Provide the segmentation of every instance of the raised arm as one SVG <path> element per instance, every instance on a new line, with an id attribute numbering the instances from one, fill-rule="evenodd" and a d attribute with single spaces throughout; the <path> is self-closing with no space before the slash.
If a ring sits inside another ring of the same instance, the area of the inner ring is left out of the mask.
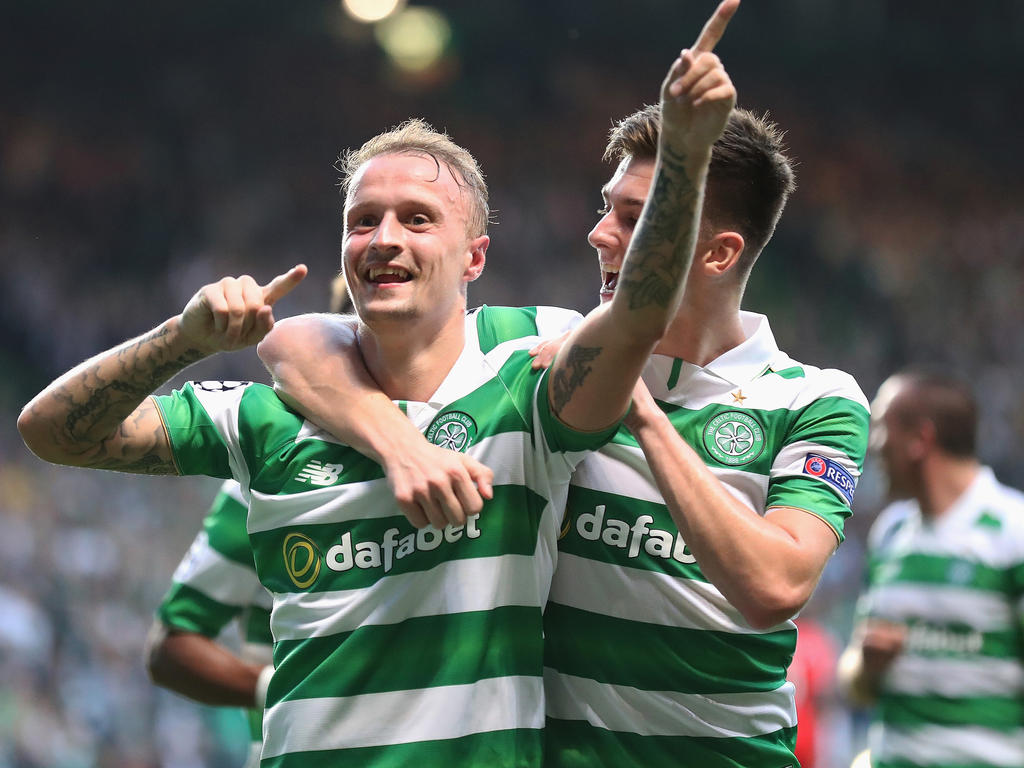
<path id="1" fill-rule="evenodd" d="M 153 330 L 83 362 L 50 384 L 24 407 L 18 419 L 19 432 L 28 447 L 41 459 L 60 464 L 150 474 L 176 474 L 169 441 L 155 404 L 147 398 L 157 388 L 186 367 L 218 351 L 240 349 L 258 342 L 273 326 L 272 304 L 295 287 L 307 273 L 301 264 L 262 286 L 250 277 L 227 278 L 198 290 L 180 315 L 172 317 Z"/>
<path id="2" fill-rule="evenodd" d="M 481 512 L 484 498 L 491 498 L 492 470 L 465 454 L 449 451 L 429 443 L 399 408 L 383 393 L 367 371 L 357 346 L 354 319 L 339 315 L 316 314 L 293 317 L 278 323 L 258 347 L 259 355 L 273 377 L 276 392 L 290 407 L 382 466 L 400 509 L 415 527 L 463 525 L 467 516 Z"/>
<path id="3" fill-rule="evenodd" d="M 647 359 L 677 312 L 697 239 L 704 186 L 713 144 L 723 132 L 736 97 L 735 90 L 714 50 L 740 0 L 723 0 L 691 50 L 684 50 L 672 64 L 661 88 L 662 126 L 651 189 L 623 264 L 613 300 L 593 311 L 567 341 L 555 359 L 549 381 L 549 400 L 562 422 L 581 430 L 597 430 L 608 426 L 625 413 L 635 383 Z"/>

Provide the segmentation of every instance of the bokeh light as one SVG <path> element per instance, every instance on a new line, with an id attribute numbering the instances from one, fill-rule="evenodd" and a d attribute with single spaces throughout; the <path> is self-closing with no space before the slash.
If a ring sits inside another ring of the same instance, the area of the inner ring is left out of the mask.
<path id="1" fill-rule="evenodd" d="M 409 71 L 418 72 L 429 68 L 440 60 L 451 38 L 451 27 L 444 15 L 435 8 L 417 6 L 408 8 L 383 21 L 376 26 L 375 32 L 378 42 L 389 57 L 398 67 Z"/>

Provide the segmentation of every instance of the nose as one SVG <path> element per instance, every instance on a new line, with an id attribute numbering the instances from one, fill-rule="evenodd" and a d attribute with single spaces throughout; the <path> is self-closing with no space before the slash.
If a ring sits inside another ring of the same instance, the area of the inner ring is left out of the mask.
<path id="1" fill-rule="evenodd" d="M 401 249 L 403 240 L 404 230 L 401 223 L 393 213 L 389 212 L 383 216 L 375 230 L 370 243 L 370 249 L 381 252 Z"/>
<path id="2" fill-rule="evenodd" d="M 616 245 L 619 239 L 612 218 L 613 214 L 611 212 L 604 214 L 587 236 L 588 241 L 595 249 L 604 250 L 610 250 Z"/>

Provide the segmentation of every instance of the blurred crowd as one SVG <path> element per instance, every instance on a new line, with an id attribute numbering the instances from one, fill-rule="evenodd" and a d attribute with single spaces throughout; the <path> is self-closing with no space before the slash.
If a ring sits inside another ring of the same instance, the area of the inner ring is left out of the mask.
<path id="1" fill-rule="evenodd" d="M 153 21 L 111 2 L 93 16 L 69 3 L 15 3 L 0 54 L 0 397 L 0 585 L 0 768 L 178 768 L 240 764 L 247 740 L 240 714 L 199 707 L 152 687 L 140 655 L 151 615 L 216 488 L 216 481 L 134 478 L 47 467 L 27 454 L 13 427 L 19 407 L 58 372 L 180 310 L 196 288 L 224 274 L 250 273 L 262 281 L 303 260 L 312 273 L 278 313 L 323 310 L 338 262 L 341 204 L 333 162 L 339 151 L 410 115 L 424 116 L 475 152 L 488 176 L 496 223 L 485 277 L 470 289 L 470 304 L 556 304 L 585 310 L 594 304 L 600 276 L 584 234 L 593 226 L 609 167 L 599 162 L 609 122 L 656 98 L 662 70 L 710 5 L 694 4 L 670 25 L 659 24 L 659 3 L 639 2 L 628 20 L 609 1 L 583 6 L 553 1 L 542 19 L 509 3 L 446 3 L 457 41 L 448 58 L 430 72 L 404 76 L 389 68 L 366 33 L 344 23 L 328 3 L 299 3 L 288 13 L 262 2 L 232 19 L 233 1 L 190 22 L 156 2 Z M 1020 185 L 1019 106 L 1009 95 L 1023 65 L 1010 52 L 1024 40 L 1024 13 L 997 2 L 991 26 L 933 17 L 937 27 L 906 37 L 914 20 L 894 2 L 870 1 L 848 19 L 836 4 L 780 0 L 742 11 L 722 52 L 746 108 L 769 111 L 785 129 L 798 164 L 798 190 L 748 290 L 746 308 L 770 315 L 780 346 L 803 362 L 852 372 L 869 397 L 891 371 L 913 361 L 936 363 L 974 379 L 983 409 L 980 454 L 1005 482 L 1024 487 L 1024 396 L 1015 381 L 1024 373 L 1024 186 Z M 869 463 L 843 543 L 807 612 L 840 644 L 846 639 L 862 562 L 864 533 L 884 500 L 881 479 Z M 198 365 L 188 378 L 261 378 L 255 355 L 249 350 Z M 824 768 L 848 764 L 857 729 L 833 701 Z M 959 35 L 978 82 L 951 64 L 920 61 L 932 48 L 940 59 Z M 849 34 L 845 42 L 781 39 L 834 26 Z"/>

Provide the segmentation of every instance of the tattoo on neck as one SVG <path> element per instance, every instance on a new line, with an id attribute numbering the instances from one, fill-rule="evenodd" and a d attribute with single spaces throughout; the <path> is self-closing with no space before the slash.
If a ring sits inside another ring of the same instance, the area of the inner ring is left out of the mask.
<path id="1" fill-rule="evenodd" d="M 570 349 L 567 356 L 567 365 L 553 373 L 552 390 L 552 398 L 555 411 L 560 411 L 567 405 L 576 391 L 592 370 L 591 364 L 602 352 L 603 347 L 584 347 L 574 344 Z"/>
<path id="2" fill-rule="evenodd" d="M 700 191 L 689 177 L 686 166 L 687 158 L 685 154 L 663 146 L 658 170 L 652 185 L 650 198 L 645 207 L 628 252 L 618 289 L 628 296 L 630 309 L 641 309 L 648 306 L 666 307 L 670 305 L 676 287 L 684 279 L 689 266 L 696 237 Z"/>

